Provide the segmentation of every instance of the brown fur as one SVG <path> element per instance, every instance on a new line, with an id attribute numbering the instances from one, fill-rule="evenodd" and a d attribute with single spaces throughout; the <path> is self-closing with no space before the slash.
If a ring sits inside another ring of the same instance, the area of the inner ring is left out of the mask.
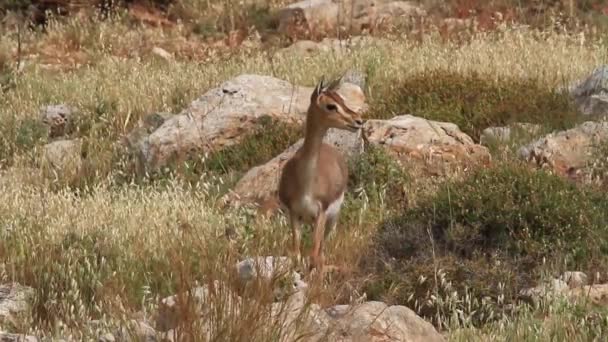
<path id="1" fill-rule="evenodd" d="M 313 197 L 321 202 L 323 210 L 327 210 L 328 206 L 339 198 L 346 189 L 348 177 L 348 170 L 346 162 L 344 158 L 333 146 L 323 143 L 320 148 L 318 159 L 318 165 L 314 179 L 312 193 Z M 281 201 L 287 208 L 291 210 L 291 203 L 301 196 L 306 189 L 303 188 L 303 182 L 298 176 L 298 170 L 302 169 L 306 160 L 302 158 L 302 148 L 296 152 L 296 154 L 284 165 L 283 174 L 281 178 L 279 188 L 279 197 Z"/>

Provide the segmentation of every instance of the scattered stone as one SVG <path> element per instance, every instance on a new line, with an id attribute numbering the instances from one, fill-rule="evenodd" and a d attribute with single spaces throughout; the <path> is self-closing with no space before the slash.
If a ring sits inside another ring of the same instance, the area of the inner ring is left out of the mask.
<path id="1" fill-rule="evenodd" d="M 497 127 L 489 127 L 483 130 L 480 139 L 480 144 L 485 145 L 489 142 L 494 141 L 503 143 L 508 141 L 512 138 L 517 136 L 526 135 L 532 135 L 537 134 L 542 130 L 542 126 L 536 124 L 526 123 L 515 123 L 509 126 Z"/>
<path id="2" fill-rule="evenodd" d="M 81 154 L 82 144 L 81 140 L 75 139 L 77 140 L 57 140 L 45 145 L 43 151 L 43 159 L 44 157 L 43 165 L 48 166 L 52 169 L 59 172 L 76 174 L 82 167 L 82 159 Z"/>
<path id="3" fill-rule="evenodd" d="M 409 161 L 420 162 L 425 166 L 427 172 L 433 175 L 442 174 L 448 166 L 464 165 L 464 166 L 481 164 L 486 165 L 490 163 L 491 159 L 489 151 L 486 147 L 474 143 L 472 139 L 460 130 L 457 125 L 451 123 L 434 121 L 410 115 L 401 115 L 388 120 L 368 120 L 364 127 L 364 133 L 366 140 L 372 144 L 384 147 L 388 150 Z"/>
<path id="4" fill-rule="evenodd" d="M 254 129 L 260 120 L 271 118 L 288 123 L 291 122 L 298 123 L 302 121 L 309 105 L 312 88 L 295 86 L 283 80 L 267 76 L 244 74 L 225 82 L 220 86 L 210 90 L 198 99 L 192 102 L 188 108 L 166 121 L 140 143 L 140 151 L 147 170 L 154 170 L 164 166 L 171 160 L 189 157 L 204 151 L 210 151 L 233 145 L 241 141 L 246 134 Z"/>
<path id="5" fill-rule="evenodd" d="M 563 296 L 567 294 L 569 290 L 568 284 L 564 281 L 559 279 L 552 279 L 549 281 L 532 288 L 524 289 L 520 291 L 520 297 L 524 300 L 534 303 L 536 303 L 544 299 L 549 299 L 554 298 L 558 296 Z"/>
<path id="6" fill-rule="evenodd" d="M 552 169 L 557 173 L 564 176 L 577 177 L 577 172 L 585 167 L 589 161 L 594 145 L 602 142 L 608 140 L 608 122 L 596 122 L 588 121 L 568 130 L 549 134 L 542 138 L 520 148 L 518 153 L 521 158 L 538 166 Z"/>
<path id="7" fill-rule="evenodd" d="M 180 323 L 180 313 L 191 310 L 195 310 L 191 313 L 199 317 L 203 317 L 213 310 L 213 306 L 214 298 L 216 303 L 223 303 L 222 309 L 229 312 L 237 310 L 240 303 L 240 298 L 227 286 L 216 280 L 211 284 L 197 287 L 183 294 L 170 296 L 161 300 L 155 320 L 156 329 L 162 332 L 166 332 L 178 327 Z"/>
<path id="8" fill-rule="evenodd" d="M 598 67 L 584 80 L 578 85 L 572 88 L 570 92 L 574 99 L 580 111 L 585 115 L 600 116 L 604 116 L 608 114 L 608 65 L 604 65 L 599 67 Z"/>
<path id="9" fill-rule="evenodd" d="M 294 54 L 300 56 L 314 55 L 319 53 L 330 52 L 340 55 L 345 54 L 364 47 L 374 46 L 381 43 L 390 44 L 390 42 L 375 37 L 367 36 L 355 36 L 344 39 L 340 39 L 327 37 L 318 42 L 309 40 L 298 40 L 291 45 L 281 50 L 284 54 Z M 351 82 L 360 86 L 362 86 L 355 82 Z"/>
<path id="10" fill-rule="evenodd" d="M 20 334 L 9 333 L 0 331 L 0 342 L 38 342 L 38 340 L 36 337 L 28 335 Z"/>
<path id="11" fill-rule="evenodd" d="M 13 315 L 20 314 L 29 311 L 30 307 L 30 301 L 34 293 L 32 288 L 20 285 L 16 283 L 0 285 L 0 321 L 11 319 Z"/>
<path id="12" fill-rule="evenodd" d="M 173 61 L 174 58 L 173 55 L 164 49 L 156 46 L 151 49 L 153 54 L 169 62 L 169 61 Z"/>
<path id="13" fill-rule="evenodd" d="M 571 271 L 567 271 L 562 274 L 559 279 L 567 283 L 570 289 L 579 288 L 584 286 L 588 284 L 588 278 L 586 274 L 582 272 L 577 271 L 573 272 Z"/>
<path id="14" fill-rule="evenodd" d="M 116 339 L 112 333 L 107 333 L 102 335 L 101 335 L 98 340 L 98 342 L 116 342 Z"/>
<path id="15" fill-rule="evenodd" d="M 115 333 L 110 337 L 114 339 L 105 340 L 108 342 L 112 341 L 119 342 L 140 341 L 143 342 L 154 342 L 158 341 L 156 332 L 151 326 L 146 323 L 141 321 L 131 320 L 128 326 L 122 327 L 115 332 Z M 109 337 L 111 336 L 106 334 L 105 337 Z"/>
<path id="16" fill-rule="evenodd" d="M 300 273 L 291 270 L 292 266 L 291 260 L 287 257 L 281 257 L 268 256 L 264 257 L 259 257 L 249 258 L 237 263 L 236 268 L 239 279 L 242 284 L 246 284 L 252 281 L 257 280 L 268 283 L 281 279 L 286 279 L 290 282 L 285 283 L 278 281 L 278 288 L 274 288 L 274 294 L 275 300 L 279 299 L 288 294 L 303 291 L 308 288 L 308 284 L 302 280 Z"/>
<path id="17" fill-rule="evenodd" d="M 51 105 L 45 106 L 40 109 L 40 117 L 42 122 L 48 126 L 49 130 L 49 137 L 53 138 L 64 135 L 67 131 L 69 123 L 72 118 L 74 111 L 72 108 L 64 104 L 59 104 L 57 105 Z"/>

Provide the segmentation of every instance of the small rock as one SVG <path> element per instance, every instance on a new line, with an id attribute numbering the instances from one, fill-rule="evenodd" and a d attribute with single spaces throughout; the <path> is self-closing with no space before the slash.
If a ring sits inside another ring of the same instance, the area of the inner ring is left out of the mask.
<path id="1" fill-rule="evenodd" d="M 585 115 L 604 116 L 608 114 L 608 65 L 605 65 L 598 67 L 584 80 L 577 86 L 573 87 L 570 92 L 574 99 L 580 111 Z"/>
<path id="2" fill-rule="evenodd" d="M 507 142 L 517 133 L 521 133 L 531 135 L 538 134 L 542 127 L 539 125 L 527 123 L 515 123 L 509 126 L 499 127 L 489 127 L 483 130 L 480 139 L 480 144 L 484 145 L 491 141 L 503 142 Z"/>
<path id="3" fill-rule="evenodd" d="M 560 281 L 561 280 L 568 284 L 569 288 L 573 289 L 574 288 L 579 288 L 583 286 L 588 284 L 588 278 L 586 274 L 582 272 L 577 271 L 571 272 L 573 271 L 566 271 L 568 272 L 564 272 L 560 277 Z"/>
<path id="4" fill-rule="evenodd" d="M 203 317 L 208 314 L 210 310 L 214 310 L 214 305 L 220 305 L 222 310 L 226 310 L 229 312 L 237 311 L 240 304 L 240 298 L 230 290 L 227 286 L 216 280 L 211 287 L 206 285 L 200 286 L 193 289 L 182 295 L 175 295 L 161 299 L 155 321 L 156 327 L 159 331 L 164 332 L 177 328 L 180 323 L 180 313 L 186 311 L 184 305 L 194 309 L 194 314 L 200 317 Z"/>
<path id="5" fill-rule="evenodd" d="M 267 257 L 261 257 L 249 258 L 239 262 L 236 266 L 240 281 L 244 283 L 252 280 L 256 278 L 260 278 L 266 281 L 270 281 L 275 277 L 289 272 L 291 267 L 291 262 L 289 258 L 284 257 L 265 256 Z"/>
<path id="6" fill-rule="evenodd" d="M 30 302 L 34 293 L 32 288 L 13 283 L 11 284 L 0 285 L 0 321 L 4 319 L 10 319 L 13 315 L 27 312 L 30 308 Z"/>
<path id="7" fill-rule="evenodd" d="M 64 104 L 57 105 L 50 105 L 40 108 L 40 115 L 41 121 L 49 127 L 49 137 L 53 138 L 64 135 L 67 131 L 68 124 L 72 118 L 74 111 L 72 108 Z"/>
<path id="8" fill-rule="evenodd" d="M 116 342 L 116 340 L 113 334 L 111 333 L 108 333 L 101 335 L 98 340 L 98 342 Z"/>
<path id="9" fill-rule="evenodd" d="M 152 48 L 152 52 L 153 54 L 158 56 L 167 61 L 171 61 L 174 59 L 173 55 L 164 49 L 156 46 Z"/>
<path id="10" fill-rule="evenodd" d="M 9 333 L 0 331 L 0 342 L 38 342 L 38 338 L 32 336 L 20 334 Z"/>
<path id="11" fill-rule="evenodd" d="M 56 140 L 44 146 L 43 154 L 44 158 L 44 165 L 49 166 L 53 169 L 66 173 L 77 173 L 82 166 L 81 150 L 82 146 L 82 142 L 79 140 Z"/>
<path id="12" fill-rule="evenodd" d="M 520 295 L 522 299 L 535 303 L 543 299 L 549 299 L 558 296 L 567 294 L 569 289 L 568 284 L 562 280 L 558 279 L 552 279 L 552 280 L 532 288 L 524 289 L 520 291 Z"/>
<path id="13" fill-rule="evenodd" d="M 128 326 L 122 327 L 116 331 L 113 335 L 114 340 L 112 341 L 121 342 L 137 341 L 146 342 L 154 342 L 158 341 L 156 331 L 150 326 L 146 323 L 141 321 L 131 320 Z"/>

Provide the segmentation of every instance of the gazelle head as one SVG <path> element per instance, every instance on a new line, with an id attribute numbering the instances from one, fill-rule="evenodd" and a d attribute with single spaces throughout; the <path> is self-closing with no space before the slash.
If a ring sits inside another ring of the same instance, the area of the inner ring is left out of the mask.
<path id="1" fill-rule="evenodd" d="M 342 77 L 341 77 L 325 85 L 323 78 L 316 86 L 311 96 L 311 103 L 309 111 L 309 120 L 313 120 L 320 125 L 329 128 L 334 128 L 348 130 L 354 133 L 361 128 L 363 124 L 363 120 L 360 113 L 348 107 L 343 97 L 337 91 L 342 84 Z"/>

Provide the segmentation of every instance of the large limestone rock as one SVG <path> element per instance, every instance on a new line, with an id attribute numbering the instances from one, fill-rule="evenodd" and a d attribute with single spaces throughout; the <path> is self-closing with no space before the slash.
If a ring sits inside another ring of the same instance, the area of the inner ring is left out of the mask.
<path id="1" fill-rule="evenodd" d="M 4 320 L 10 320 L 15 315 L 27 312 L 30 308 L 30 301 L 33 295 L 33 289 L 31 288 L 14 283 L 12 284 L 0 285 L 0 323 Z"/>
<path id="2" fill-rule="evenodd" d="M 381 24 L 406 18 L 425 16 L 427 12 L 419 6 L 409 1 L 371 0 L 342 0 L 338 1 L 326 0 L 303 0 L 286 6 L 278 13 L 279 28 L 280 32 L 294 38 L 312 35 L 320 35 L 334 32 L 338 29 L 354 34 L 358 34 L 366 30 L 370 30 Z"/>
<path id="3" fill-rule="evenodd" d="M 138 143 L 139 152 L 147 170 L 154 170 L 167 164 L 170 160 L 190 157 L 195 154 L 233 145 L 239 142 L 243 136 L 254 128 L 259 120 L 269 117 L 287 122 L 301 122 L 308 107 L 312 88 L 295 86 L 286 81 L 267 76 L 244 74 L 225 82 L 218 87 L 210 90 L 192 103 L 187 109 L 167 120 L 157 129 Z"/>
<path id="4" fill-rule="evenodd" d="M 589 121 L 568 130 L 549 134 L 540 139 L 520 148 L 519 153 L 520 157 L 527 161 L 535 164 L 540 167 L 546 167 L 552 169 L 557 173 L 561 175 L 575 177 L 579 170 L 583 170 L 590 159 L 594 144 L 608 140 L 608 122 L 595 122 Z"/>
<path id="5" fill-rule="evenodd" d="M 328 341 L 378 341 L 417 341 L 423 342 L 445 341 L 431 324 L 425 321 L 410 309 L 404 306 L 388 306 L 383 302 L 371 301 L 350 307 L 345 307 L 331 311 L 335 320 L 330 328 Z"/>
<path id="6" fill-rule="evenodd" d="M 571 89 L 571 94 L 574 98 L 579 109 L 584 115 L 604 116 L 608 114 L 608 65 L 604 65 L 597 68 L 585 79 L 578 85 Z"/>
<path id="7" fill-rule="evenodd" d="M 271 310 L 271 319 L 280 325 L 280 334 L 279 341 L 283 342 L 300 341 L 327 341 L 326 337 L 331 323 L 331 319 L 327 313 L 317 304 L 311 303 L 307 303 L 305 292 L 299 291 L 290 296 L 286 301 L 273 303 Z"/>
<path id="8" fill-rule="evenodd" d="M 312 342 L 323 341 L 352 342 L 359 341 L 381 342 L 396 341 L 428 342 L 445 341 L 431 324 L 425 321 L 406 306 L 388 306 L 381 302 L 373 301 L 355 305 L 341 305 L 323 310 L 319 305 L 307 302 L 303 292 L 296 292 L 286 302 L 273 304 L 272 311 L 272 318 L 279 321 L 282 327 L 280 341 L 293 341 L 300 340 Z"/>
<path id="9" fill-rule="evenodd" d="M 456 166 L 476 164 L 489 164 L 491 158 L 487 148 L 477 144 L 467 135 L 460 130 L 456 124 L 444 122 L 433 121 L 411 115 L 401 115 L 388 120 L 370 120 L 365 124 L 364 133 L 366 140 L 372 144 L 385 147 L 389 151 L 408 161 L 421 163 L 430 174 L 441 174 L 448 166 Z"/>

